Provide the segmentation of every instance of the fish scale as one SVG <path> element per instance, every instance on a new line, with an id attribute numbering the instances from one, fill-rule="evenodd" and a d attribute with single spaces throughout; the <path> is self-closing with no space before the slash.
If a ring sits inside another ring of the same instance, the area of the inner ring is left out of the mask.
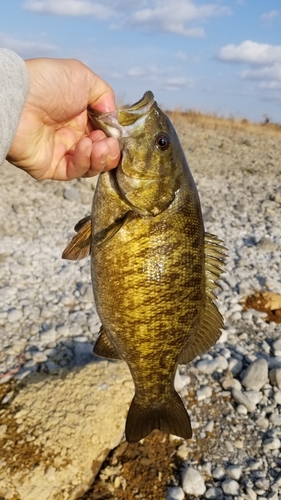
<path id="1" fill-rule="evenodd" d="M 181 399 L 174 389 L 174 379 L 178 363 L 186 363 L 214 344 L 219 337 L 223 322 L 214 302 L 215 296 L 213 291 L 220 276 L 224 248 L 214 235 L 205 234 L 199 198 L 196 187 L 174 128 L 169 119 L 159 108 L 151 92 L 147 92 L 142 99 L 128 109 L 106 114 L 88 111 L 94 126 L 118 138 L 122 149 L 122 157 L 117 169 L 100 175 L 93 200 L 92 216 L 77 225 L 78 232 L 65 250 L 63 257 L 72 259 L 81 258 L 90 252 L 91 258 L 92 282 L 96 306 L 102 325 L 94 350 L 97 355 L 124 360 L 128 364 L 135 386 L 135 395 L 128 413 L 126 425 L 126 439 L 131 442 L 140 440 L 155 428 L 189 439 L 192 434 L 189 418 Z"/>

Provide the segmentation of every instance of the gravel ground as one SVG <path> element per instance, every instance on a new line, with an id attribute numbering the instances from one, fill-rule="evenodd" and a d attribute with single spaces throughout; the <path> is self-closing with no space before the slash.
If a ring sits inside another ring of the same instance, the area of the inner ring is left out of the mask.
<path id="1" fill-rule="evenodd" d="M 180 369 L 177 385 L 190 413 L 194 435 L 190 441 L 172 441 L 159 433 L 138 445 L 132 458 L 124 444 L 122 452 L 113 452 L 88 498 L 189 499 L 281 499 L 281 350 L 280 325 L 272 321 L 266 322 L 266 314 L 252 309 L 242 310 L 245 297 L 264 289 L 281 294 L 280 264 L 281 242 L 280 214 L 281 210 L 280 180 L 281 134 L 269 134 L 264 127 L 253 131 L 246 126 L 240 129 L 214 128 L 189 123 L 179 116 L 175 124 L 200 193 L 206 228 L 224 241 L 229 250 L 225 275 L 218 293 L 218 305 L 225 318 L 225 328 L 219 343 L 209 352 Z M 77 263 L 61 261 L 61 253 L 73 232 L 72 228 L 78 220 L 89 213 L 95 180 L 74 181 L 70 183 L 36 182 L 23 173 L 6 164 L 0 171 L 0 370 L 2 383 L 14 378 L 19 380 L 34 371 L 57 372 L 61 367 L 85 364 L 91 360 L 92 345 L 97 335 L 99 324 L 93 305 L 88 259 Z M 140 452 L 142 456 L 137 471 L 132 464 Z M 153 464 L 155 473 L 145 476 Z M 169 456 L 168 462 L 163 459 L 163 453 Z M 142 483 L 135 478 L 147 478 Z"/>

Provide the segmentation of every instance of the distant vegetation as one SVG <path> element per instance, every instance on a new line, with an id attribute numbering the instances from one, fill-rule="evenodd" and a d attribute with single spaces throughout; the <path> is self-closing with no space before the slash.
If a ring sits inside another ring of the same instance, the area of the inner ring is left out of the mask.
<path id="1" fill-rule="evenodd" d="M 182 119 L 192 124 L 196 124 L 203 127 L 215 129 L 223 128 L 232 129 L 256 133 L 259 133 L 271 135 L 281 135 L 281 124 L 271 122 L 268 117 L 265 117 L 264 121 L 259 123 L 252 122 L 246 119 L 228 118 L 221 117 L 214 114 L 205 114 L 201 112 L 192 110 L 184 111 L 180 109 L 168 110 L 166 112 L 172 120 L 177 120 Z"/>

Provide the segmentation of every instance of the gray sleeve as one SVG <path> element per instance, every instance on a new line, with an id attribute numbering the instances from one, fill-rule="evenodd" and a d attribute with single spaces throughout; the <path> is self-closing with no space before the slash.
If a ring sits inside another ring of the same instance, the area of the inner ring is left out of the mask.
<path id="1" fill-rule="evenodd" d="M 29 83 L 28 78 L 28 73 L 24 61 L 15 53 L 7 49 L 0 49 L 0 166 L 4 161 L 6 156 L 10 148 L 17 129 L 21 113 L 27 96 Z"/>

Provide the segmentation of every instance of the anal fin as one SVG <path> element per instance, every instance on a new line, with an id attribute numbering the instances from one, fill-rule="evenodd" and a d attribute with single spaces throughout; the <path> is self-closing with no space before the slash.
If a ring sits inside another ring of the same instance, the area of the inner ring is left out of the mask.
<path id="1" fill-rule="evenodd" d="M 111 359 L 121 359 L 119 354 L 108 338 L 108 337 L 105 330 L 103 326 L 101 326 L 98 339 L 96 341 L 93 351 L 93 353 L 97 355 L 98 356 Z"/>

